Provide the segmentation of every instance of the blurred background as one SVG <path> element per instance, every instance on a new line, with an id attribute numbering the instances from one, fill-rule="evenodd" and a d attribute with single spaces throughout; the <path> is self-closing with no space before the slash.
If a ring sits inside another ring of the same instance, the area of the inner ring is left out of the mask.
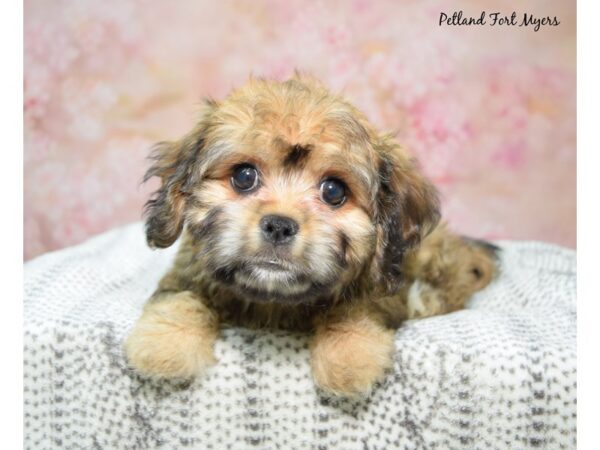
<path id="1" fill-rule="evenodd" d="M 556 0 L 487 2 L 471 1 L 311 1 L 173 0 L 168 2 L 133 0 L 25 0 L 24 63 L 24 145 L 24 259 L 80 242 L 93 235 L 125 223 L 141 219 L 142 205 L 157 184 L 140 185 L 149 148 L 155 141 L 178 138 L 193 126 L 199 101 L 207 95 L 219 99 L 252 75 L 284 79 L 296 68 L 311 73 L 359 106 L 381 129 L 392 131 L 419 159 L 423 169 L 441 190 L 444 216 L 455 230 L 478 237 L 539 240 L 576 247 L 576 92 L 575 1 Z M 487 11 L 557 17 L 561 25 L 539 29 L 520 27 L 438 27 L 439 13 L 463 9 L 465 15 L 479 16 L 484 5 Z"/>

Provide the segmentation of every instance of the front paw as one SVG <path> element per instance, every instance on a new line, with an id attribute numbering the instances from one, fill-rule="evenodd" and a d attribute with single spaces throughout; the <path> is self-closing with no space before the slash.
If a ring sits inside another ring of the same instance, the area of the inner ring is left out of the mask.
<path id="1" fill-rule="evenodd" d="M 181 292 L 147 305 L 142 316 L 125 342 L 125 352 L 130 366 L 145 375 L 160 378 L 191 378 L 200 374 L 216 362 L 213 350 L 218 331 L 217 321 L 214 313 L 207 308 L 190 292 Z"/>
<path id="2" fill-rule="evenodd" d="M 394 333 L 367 319 L 332 325 L 319 329 L 314 338 L 311 350 L 311 359 L 313 376 L 317 385 L 324 390 L 337 395 L 350 397 L 368 393 L 376 382 L 384 376 L 385 372 L 392 364 L 392 357 L 394 349 Z"/>

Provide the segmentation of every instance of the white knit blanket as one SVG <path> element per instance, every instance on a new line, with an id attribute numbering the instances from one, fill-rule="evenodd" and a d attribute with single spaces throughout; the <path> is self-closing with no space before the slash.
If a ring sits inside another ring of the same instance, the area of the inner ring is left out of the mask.
<path id="1" fill-rule="evenodd" d="M 142 226 L 138 223 L 103 234 L 81 245 L 39 257 L 25 265 L 25 342 L 24 381 L 25 447 L 32 449 L 69 448 L 127 449 L 182 448 L 213 449 L 368 449 L 415 448 L 464 449 L 574 448 L 576 444 L 576 264 L 574 251 L 551 245 L 532 242 L 498 242 L 502 249 L 502 273 L 496 281 L 473 298 L 466 310 L 443 316 L 406 322 L 397 332 L 394 369 L 368 398 L 350 400 L 330 398 L 315 389 L 310 373 L 306 335 L 241 329 L 223 330 L 215 348 L 219 363 L 203 377 L 186 384 L 147 381 L 126 367 L 121 344 L 164 271 L 168 269 L 176 250 L 151 251 L 146 247 Z"/>

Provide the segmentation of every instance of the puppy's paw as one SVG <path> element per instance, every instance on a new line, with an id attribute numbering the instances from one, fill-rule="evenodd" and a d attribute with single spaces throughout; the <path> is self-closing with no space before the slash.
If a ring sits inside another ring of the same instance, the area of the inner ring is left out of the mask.
<path id="1" fill-rule="evenodd" d="M 130 365 L 144 375 L 160 378 L 190 378 L 200 374 L 207 368 L 216 362 L 213 351 L 214 343 L 218 333 L 218 323 L 215 314 L 190 292 L 180 292 L 150 303 L 146 307 L 142 316 L 125 342 L 125 352 Z"/>
<path id="2" fill-rule="evenodd" d="M 372 388 L 375 382 L 382 378 L 386 370 L 391 367 L 394 348 L 394 333 L 367 318 L 326 326 L 318 330 L 313 341 L 311 351 L 311 360 L 313 376 L 317 385 L 326 391 L 337 395 L 349 397 L 368 393 Z"/>

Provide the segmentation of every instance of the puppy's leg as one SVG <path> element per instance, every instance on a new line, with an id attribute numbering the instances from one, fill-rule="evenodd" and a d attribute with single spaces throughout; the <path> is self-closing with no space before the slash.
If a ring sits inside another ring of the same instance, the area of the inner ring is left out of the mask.
<path id="1" fill-rule="evenodd" d="M 425 239 L 417 250 L 407 255 L 404 265 L 406 277 L 406 286 L 402 293 L 405 300 L 406 314 L 409 319 L 447 313 L 461 309 L 472 294 L 488 285 L 497 271 L 497 259 L 496 254 L 499 249 L 491 244 L 459 236 L 449 232 L 444 226 L 440 226 Z"/>
<path id="2" fill-rule="evenodd" d="M 125 351 L 130 365 L 143 374 L 161 378 L 189 378 L 199 374 L 206 368 L 215 363 L 213 348 L 218 332 L 218 320 L 216 314 L 203 304 L 197 295 L 189 291 L 165 292 L 155 294 L 145 307 L 142 315 L 125 343 Z"/>
<path id="3" fill-rule="evenodd" d="M 394 347 L 394 334 L 392 330 L 385 328 L 380 318 L 367 310 L 361 309 L 342 310 L 320 319 L 316 326 L 316 331 L 311 344 L 311 362 L 313 375 L 317 385 L 325 390 L 338 395 L 349 396 L 369 392 L 375 381 L 383 377 L 385 370 L 391 366 Z"/>

